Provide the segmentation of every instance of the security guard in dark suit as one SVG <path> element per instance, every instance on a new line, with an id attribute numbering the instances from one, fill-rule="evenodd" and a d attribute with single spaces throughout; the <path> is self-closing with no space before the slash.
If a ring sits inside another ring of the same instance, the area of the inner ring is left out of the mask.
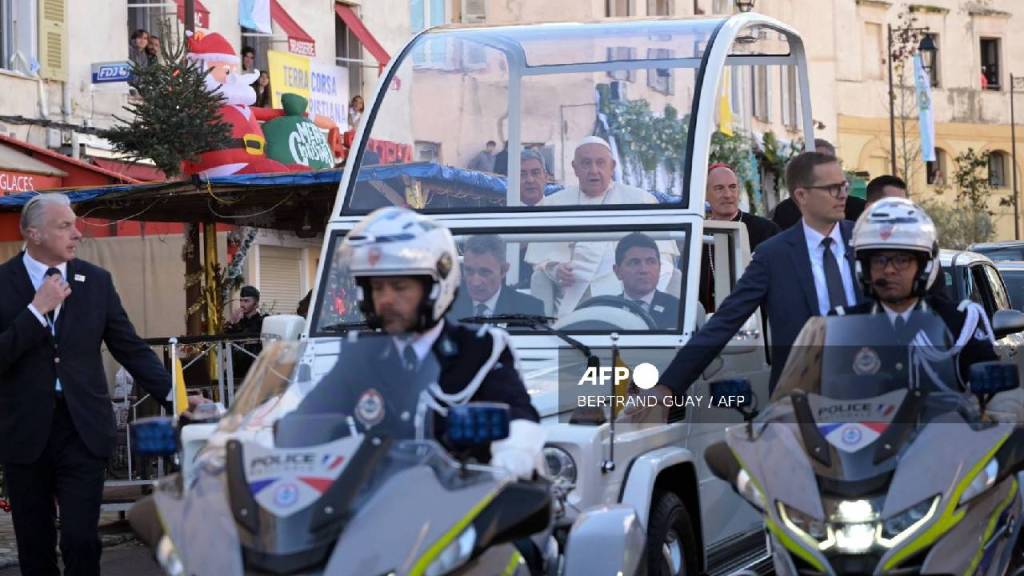
<path id="1" fill-rule="evenodd" d="M 433 354 L 440 365 L 439 393 L 434 394 L 442 405 L 451 406 L 468 402 L 499 402 L 510 406 L 510 437 L 491 444 L 489 458 L 492 465 L 504 467 L 523 478 L 531 476 L 544 446 L 544 434 L 518 371 L 516 358 L 506 332 L 496 328 L 461 325 L 443 317 L 454 301 L 460 280 L 456 247 L 449 230 L 408 209 L 389 207 L 372 212 L 347 236 L 341 251 L 351 256 L 349 270 L 356 284 L 359 306 L 369 327 L 382 330 L 394 336 L 395 362 L 411 373 L 419 369 L 428 354 Z M 445 424 L 442 418 L 435 427 L 435 434 L 443 440 Z"/>
<path id="2" fill-rule="evenodd" d="M 873 204 L 857 222 L 853 232 L 852 243 L 855 255 L 857 275 L 869 300 L 852 307 L 835 309 L 832 314 L 846 315 L 863 314 L 887 314 L 898 340 L 908 342 L 916 336 L 913 326 L 909 324 L 914 311 L 931 311 L 942 319 L 952 336 L 952 349 L 956 351 L 960 384 L 965 388 L 971 364 L 999 360 L 993 348 L 994 339 L 985 311 L 978 305 L 967 300 L 958 305 L 943 297 L 936 297 L 929 292 L 939 273 L 938 253 L 935 226 L 923 209 L 905 198 L 886 198 Z"/>

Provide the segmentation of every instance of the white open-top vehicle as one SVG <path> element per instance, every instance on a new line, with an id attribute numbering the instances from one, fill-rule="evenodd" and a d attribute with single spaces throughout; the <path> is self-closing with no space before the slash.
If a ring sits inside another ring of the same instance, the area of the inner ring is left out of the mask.
<path id="1" fill-rule="evenodd" d="M 550 321 L 507 320 L 524 378 L 547 431 L 546 460 L 566 498 L 559 522 L 566 526 L 589 507 L 630 505 L 647 534 L 649 561 L 654 574 L 715 573 L 765 565 L 764 537 L 758 516 L 725 484 L 709 474 L 700 455 L 737 417 L 727 410 L 688 407 L 672 410 L 668 424 L 612 424 L 608 409 L 576 411 L 578 383 L 591 353 L 609 367 L 614 339 L 627 366 L 649 361 L 662 369 L 702 323 L 701 255 L 714 254 L 704 301 L 711 308 L 726 296 L 750 259 L 746 230 L 738 223 L 705 221 L 705 181 L 720 104 L 720 91 L 727 69 L 795 69 L 804 142 L 814 142 L 804 44 L 796 31 L 775 20 L 749 12 L 726 19 L 644 20 L 492 27 L 460 26 L 431 29 L 415 37 L 389 65 L 360 125 L 327 230 L 307 331 L 308 346 L 329 365 L 333 347 L 317 348 L 317 342 L 361 327 L 352 282 L 335 256 L 346 233 L 364 216 L 380 206 L 405 205 L 429 215 L 452 230 L 460 249 L 470 236 L 499 236 L 509 264 L 503 287 L 539 299 Z M 681 303 L 667 316 L 626 302 L 614 266 L 615 245 L 628 234 L 638 232 L 656 241 L 661 258 L 658 288 Z M 707 380 L 736 375 L 751 379 L 759 396 L 766 401 L 768 367 L 761 315 L 756 313 L 704 375 Z M 615 166 L 594 166 L 588 157 L 575 162 L 577 145 L 595 135 L 609 144 Z M 505 143 L 493 173 L 464 168 L 488 140 Z M 598 169 L 613 170 L 616 191 L 592 199 L 585 190 Z M 561 287 L 547 271 L 549 262 L 574 262 L 576 286 Z M 543 202 L 529 206 L 537 191 L 536 156 L 543 157 Z M 693 400 L 709 397 L 703 381 L 690 388 Z M 500 314 L 537 315 L 534 308 L 496 310 Z"/>

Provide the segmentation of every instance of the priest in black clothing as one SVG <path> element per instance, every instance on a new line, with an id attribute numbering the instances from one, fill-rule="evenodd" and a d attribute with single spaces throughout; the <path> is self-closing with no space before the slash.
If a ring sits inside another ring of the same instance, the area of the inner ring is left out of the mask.
<path id="1" fill-rule="evenodd" d="M 751 252 L 755 251 L 758 245 L 780 231 L 779 227 L 772 221 L 740 210 L 739 205 L 740 187 L 738 177 L 731 167 L 723 163 L 715 163 L 710 166 L 707 178 L 706 197 L 710 210 L 707 219 L 741 222 L 745 224 L 747 229 Z M 714 310 L 713 287 L 713 274 L 714 266 L 712 246 L 704 246 L 702 252 L 700 294 L 700 301 L 709 312 Z"/>

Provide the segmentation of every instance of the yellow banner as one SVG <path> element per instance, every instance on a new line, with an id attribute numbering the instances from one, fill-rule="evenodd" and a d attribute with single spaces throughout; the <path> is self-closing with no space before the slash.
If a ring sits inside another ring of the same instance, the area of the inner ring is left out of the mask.
<path id="1" fill-rule="evenodd" d="M 272 107 L 281 109 L 281 94 L 290 93 L 302 96 L 309 101 L 311 96 L 310 85 L 311 67 L 309 58 L 285 52 L 275 51 L 268 51 L 270 86 L 272 93 Z"/>

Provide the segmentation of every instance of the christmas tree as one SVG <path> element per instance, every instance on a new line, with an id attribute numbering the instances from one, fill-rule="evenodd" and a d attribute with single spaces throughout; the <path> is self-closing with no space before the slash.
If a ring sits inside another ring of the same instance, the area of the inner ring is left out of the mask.
<path id="1" fill-rule="evenodd" d="M 114 116 L 120 124 L 100 134 L 112 142 L 115 150 L 132 159 L 149 159 L 170 178 L 179 175 L 183 161 L 196 159 L 198 153 L 228 147 L 230 140 L 231 127 L 220 119 L 219 107 L 223 104 L 221 95 L 209 92 L 205 84 L 206 70 L 186 57 L 185 43 L 173 49 L 162 47 L 163 58 L 147 65 L 133 64 L 133 76 L 128 85 L 139 95 L 124 107 L 134 116 L 130 121 Z"/>

